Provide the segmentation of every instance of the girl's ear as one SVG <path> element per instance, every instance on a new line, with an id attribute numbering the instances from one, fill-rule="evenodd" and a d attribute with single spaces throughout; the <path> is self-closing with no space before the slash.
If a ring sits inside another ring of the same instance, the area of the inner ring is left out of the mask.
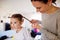
<path id="1" fill-rule="evenodd" d="M 23 24 L 24 20 L 23 18 L 21 24 Z"/>
<path id="2" fill-rule="evenodd" d="M 22 19 L 22 22 L 24 22 L 24 19 Z"/>

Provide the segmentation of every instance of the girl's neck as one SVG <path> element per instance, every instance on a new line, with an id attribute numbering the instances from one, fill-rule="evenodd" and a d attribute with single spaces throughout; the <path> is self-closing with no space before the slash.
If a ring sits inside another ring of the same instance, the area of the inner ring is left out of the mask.
<path id="1" fill-rule="evenodd" d="M 17 34 L 20 30 L 21 32 L 22 27 L 19 27 L 16 31 Z"/>

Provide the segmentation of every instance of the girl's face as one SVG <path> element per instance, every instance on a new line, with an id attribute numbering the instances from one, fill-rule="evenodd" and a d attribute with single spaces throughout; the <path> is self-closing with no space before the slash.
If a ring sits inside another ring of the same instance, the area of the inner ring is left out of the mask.
<path id="1" fill-rule="evenodd" d="M 37 12 L 46 13 L 44 12 L 48 11 L 49 7 L 51 4 L 51 2 L 46 3 L 46 4 L 42 2 L 36 1 L 32 1 L 33 6 L 35 7 Z"/>
<path id="2" fill-rule="evenodd" d="M 21 27 L 22 23 L 21 21 L 20 21 L 16 18 L 11 18 L 10 23 L 11 29 L 19 29 Z"/>

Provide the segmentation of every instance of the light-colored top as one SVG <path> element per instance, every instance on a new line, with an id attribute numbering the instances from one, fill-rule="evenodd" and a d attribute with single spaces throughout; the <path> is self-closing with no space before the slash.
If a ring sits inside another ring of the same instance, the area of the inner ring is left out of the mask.
<path id="1" fill-rule="evenodd" d="M 19 32 L 14 35 L 14 40 L 32 40 L 31 36 L 30 35 L 30 34 L 26 28 L 22 28 Z"/>
<path id="2" fill-rule="evenodd" d="M 60 9 L 56 10 L 54 13 L 48 14 L 42 14 L 42 24 L 43 28 L 42 29 L 41 28 L 42 36 L 41 40 L 60 40 Z"/>

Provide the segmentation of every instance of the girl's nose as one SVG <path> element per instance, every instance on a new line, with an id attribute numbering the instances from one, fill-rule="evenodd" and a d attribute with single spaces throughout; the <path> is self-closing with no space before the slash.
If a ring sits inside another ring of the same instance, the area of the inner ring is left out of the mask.
<path id="1" fill-rule="evenodd" d="M 36 9 L 37 12 L 40 12 L 40 9 Z"/>

